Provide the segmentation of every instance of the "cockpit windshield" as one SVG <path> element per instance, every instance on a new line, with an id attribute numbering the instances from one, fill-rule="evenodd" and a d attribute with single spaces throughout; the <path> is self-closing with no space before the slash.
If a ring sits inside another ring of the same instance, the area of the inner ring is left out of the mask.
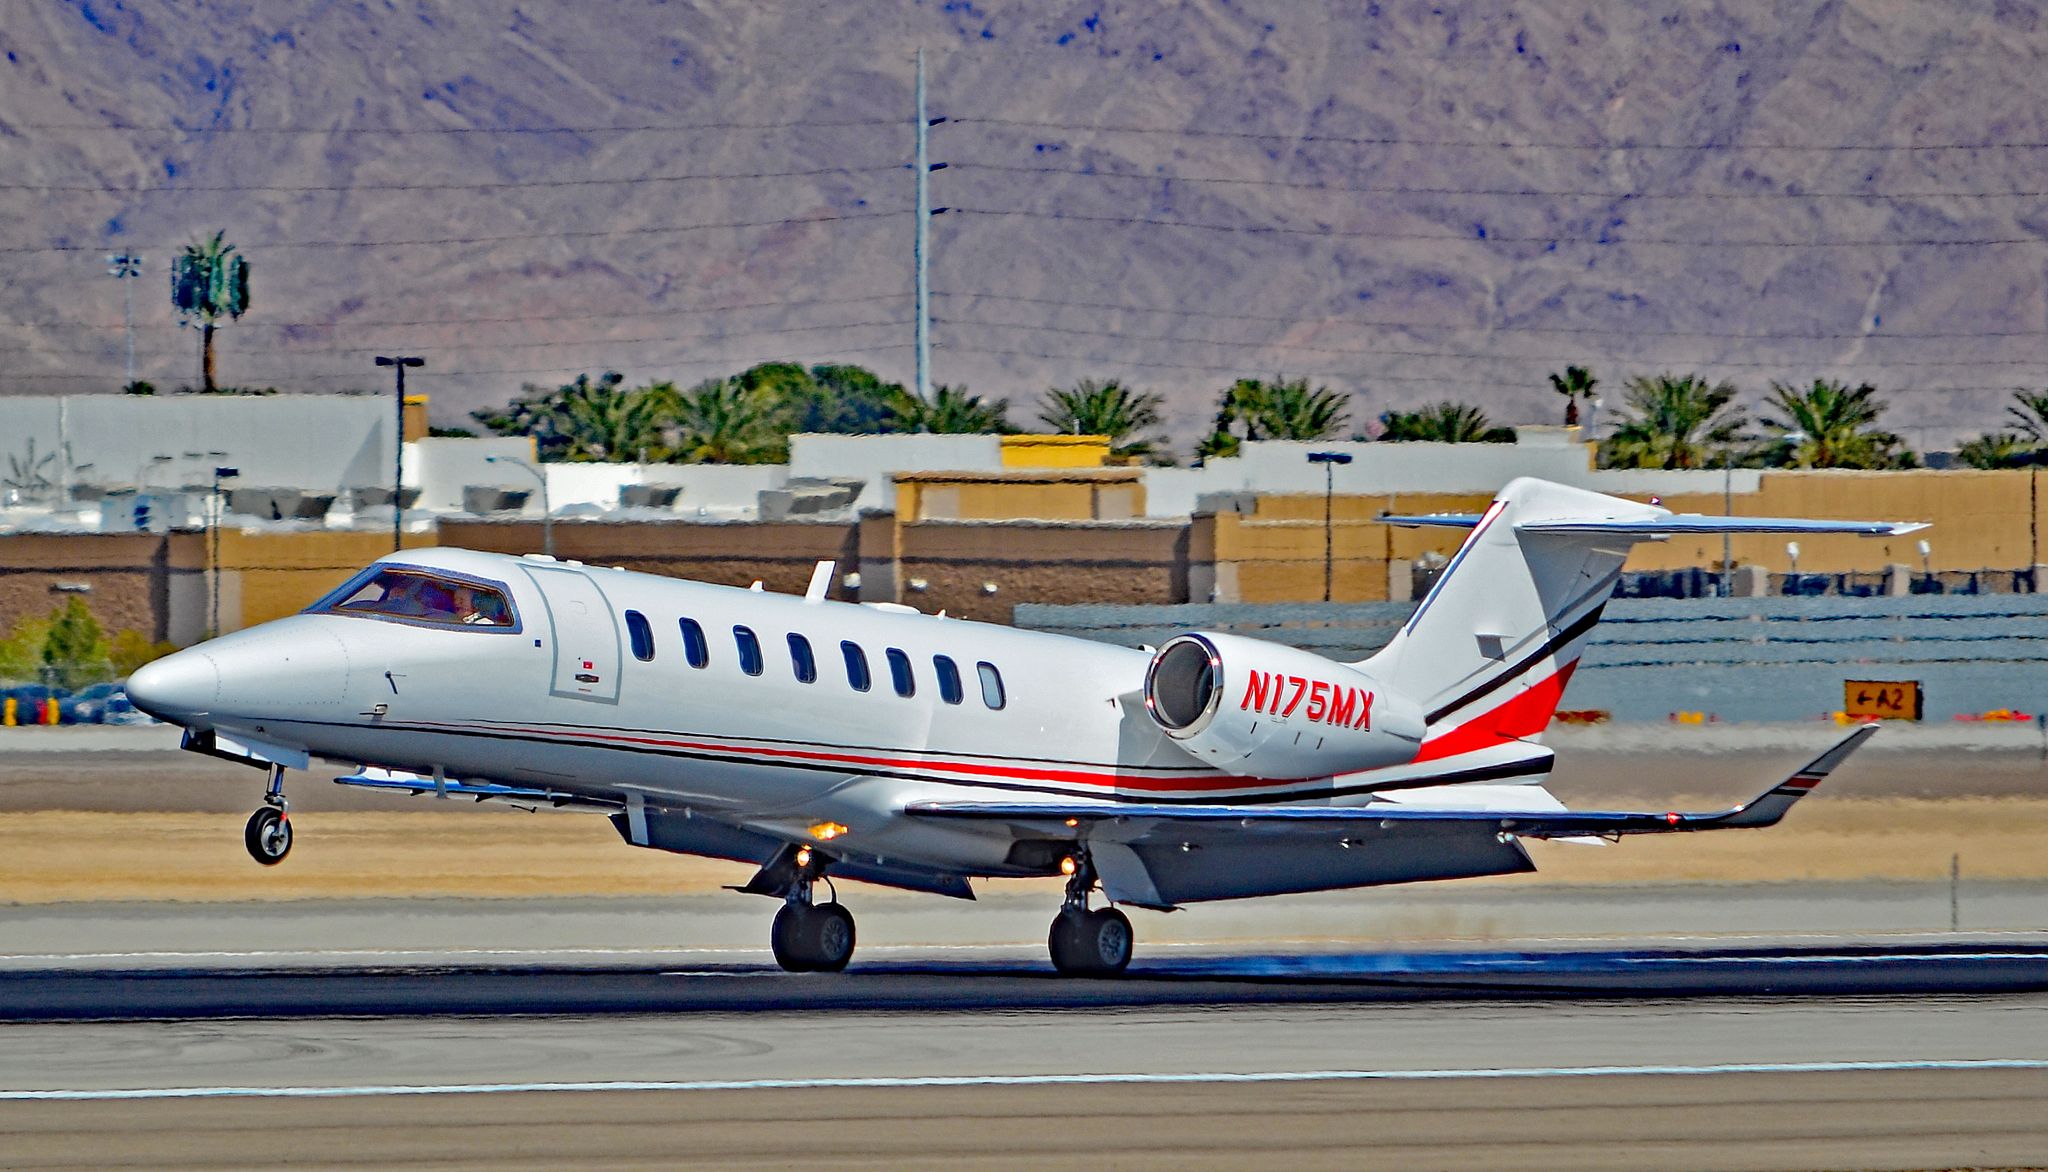
<path id="1" fill-rule="evenodd" d="M 495 586 L 439 576 L 419 570 L 386 567 L 357 580 L 315 605 L 310 612 L 395 618 L 417 623 L 513 628 L 514 615 L 504 592 Z"/>

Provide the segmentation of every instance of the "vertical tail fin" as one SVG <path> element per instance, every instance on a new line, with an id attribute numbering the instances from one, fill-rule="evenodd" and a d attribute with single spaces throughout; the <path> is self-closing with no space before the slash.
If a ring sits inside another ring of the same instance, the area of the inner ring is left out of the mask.
<path id="1" fill-rule="evenodd" d="M 1539 733 L 1547 726 L 1587 638 L 1613 588 L 1635 537 L 1615 534 L 1534 534 L 1518 528 L 1529 519 L 1576 516 L 1649 520 L 1667 513 L 1662 509 L 1542 481 L 1520 479 L 1508 484 L 1474 525 L 1469 536 L 1400 633 L 1363 666 L 1374 676 L 1417 700 L 1430 727 L 1422 752 L 1425 760 L 1448 756 Z"/>
<path id="2" fill-rule="evenodd" d="M 1428 726 L 1420 760 L 1441 758 L 1540 733 L 1547 725 L 1634 543 L 1679 534 L 1735 532 L 1840 533 L 1880 536 L 1912 532 L 1920 525 L 1880 522 L 1676 515 L 1660 507 L 1525 477 L 1508 483 L 1484 514 L 1476 518 L 1387 518 L 1391 524 L 1470 524 L 1473 531 L 1405 626 L 1385 648 L 1360 666 L 1421 704 Z"/>

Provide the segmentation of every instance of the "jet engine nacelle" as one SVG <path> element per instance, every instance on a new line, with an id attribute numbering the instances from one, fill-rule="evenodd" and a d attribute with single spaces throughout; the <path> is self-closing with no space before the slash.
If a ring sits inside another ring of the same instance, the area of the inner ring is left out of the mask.
<path id="1" fill-rule="evenodd" d="M 1237 775 L 1273 779 L 1325 776 L 1406 763 L 1415 758 L 1426 724 L 1417 706 L 1356 669 L 1310 653 L 1254 639 L 1216 633 L 1182 634 L 1166 642 L 1153 657 L 1144 684 L 1145 707 L 1166 734 L 1203 763 Z"/>

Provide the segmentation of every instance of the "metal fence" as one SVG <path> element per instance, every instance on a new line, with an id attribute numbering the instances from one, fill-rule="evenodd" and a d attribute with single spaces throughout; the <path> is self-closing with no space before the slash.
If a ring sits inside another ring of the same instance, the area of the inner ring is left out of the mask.
<path id="1" fill-rule="evenodd" d="M 1564 707 L 1605 711 L 1621 721 L 1664 720 L 1680 713 L 1740 722 L 1819 718 L 1842 707 L 1844 680 L 1919 680 L 1928 720 L 1947 720 L 2003 710 L 2037 713 L 2048 706 L 2048 597 L 2030 594 L 1918 594 L 1900 597 L 1808 596 L 1731 599 L 1616 598 L 1609 604 L 1566 694 Z M 1344 660 L 1362 659 L 1383 646 L 1414 609 L 1411 603 L 1332 604 L 1304 603 L 1160 606 L 1018 606 L 1015 624 L 1128 646 L 1157 645 L 1186 630 L 1220 630 L 1263 638 Z"/>

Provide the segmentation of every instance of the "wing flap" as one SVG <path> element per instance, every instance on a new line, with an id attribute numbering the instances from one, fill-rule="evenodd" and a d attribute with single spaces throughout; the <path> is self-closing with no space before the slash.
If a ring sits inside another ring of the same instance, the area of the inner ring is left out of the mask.
<path id="1" fill-rule="evenodd" d="M 910 804 L 904 812 L 915 817 L 1002 822 L 1026 834 L 1079 838 L 1083 826 L 1093 835 L 1113 825 L 1109 838 L 1128 843 L 1184 838 L 1193 830 L 1311 834 L 1351 830 L 1415 831 L 1488 828 L 1500 834 L 1529 838 L 1610 836 L 1760 827 L 1772 825 L 1876 731 L 1876 725 L 1864 725 L 1854 730 L 1813 761 L 1752 800 L 1718 812 L 1669 812 L 1419 808 L 1385 801 L 1351 807 L 1184 805 L 1107 802 L 1073 803 L 927 802 Z"/>

